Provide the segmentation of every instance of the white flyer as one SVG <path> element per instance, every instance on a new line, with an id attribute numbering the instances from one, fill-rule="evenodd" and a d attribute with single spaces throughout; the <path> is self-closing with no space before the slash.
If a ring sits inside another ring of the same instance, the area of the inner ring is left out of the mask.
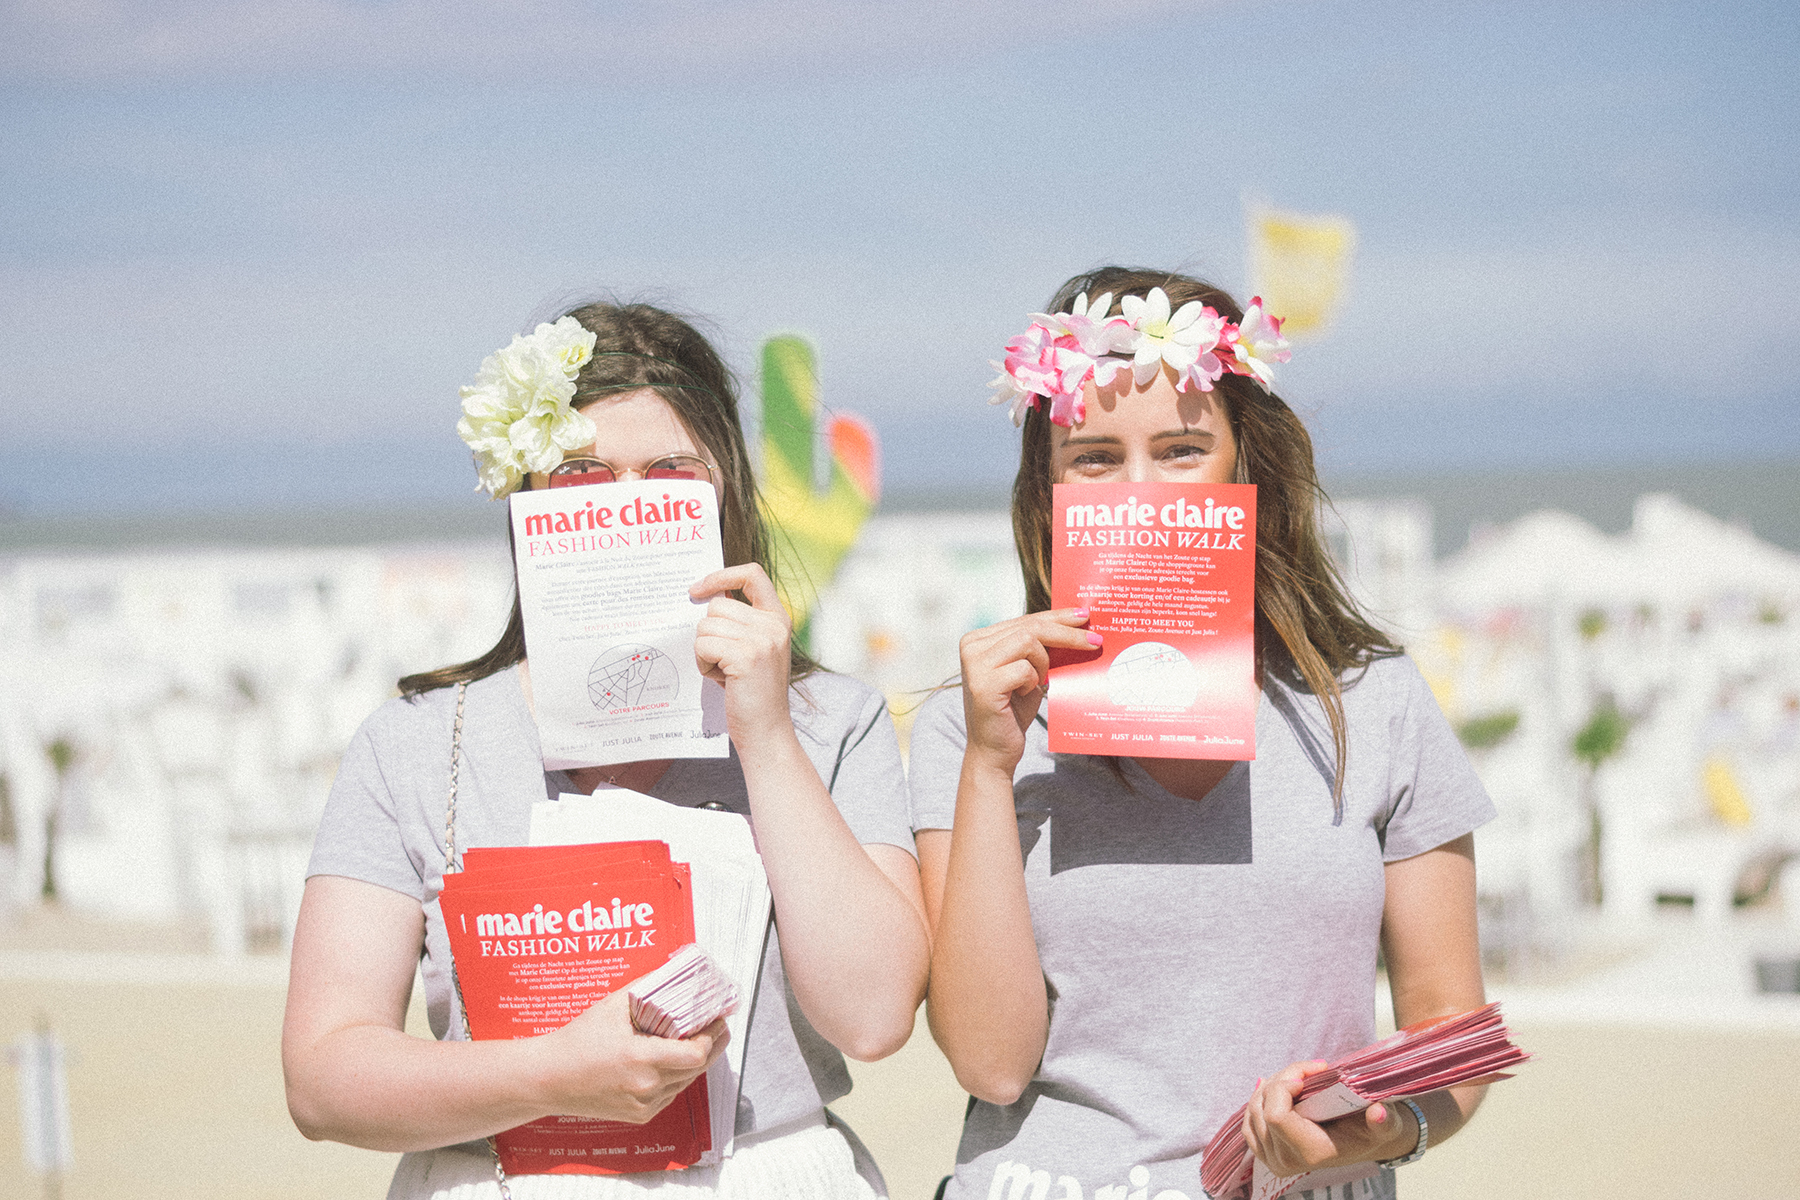
<path id="1" fill-rule="evenodd" d="M 728 757 L 723 688 L 701 676 L 694 652 L 695 629 L 706 607 L 688 600 L 690 586 L 723 565 L 716 492 L 706 481 L 644 480 L 516 492 L 510 499 L 514 549 L 534 708 L 546 769 L 562 769 L 666 758 Z"/>

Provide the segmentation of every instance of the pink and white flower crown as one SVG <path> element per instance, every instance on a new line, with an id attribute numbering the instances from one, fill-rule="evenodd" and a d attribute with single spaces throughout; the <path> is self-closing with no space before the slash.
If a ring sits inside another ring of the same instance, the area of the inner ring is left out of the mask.
<path id="1" fill-rule="evenodd" d="M 1090 303 L 1085 292 L 1077 297 L 1069 313 L 1032 314 L 1032 326 L 1007 344 L 1005 361 L 991 364 L 1002 372 L 990 385 L 996 390 L 990 404 L 1007 404 L 1014 425 L 1022 424 L 1027 410 L 1047 399 L 1049 421 L 1066 427 L 1085 421 L 1083 389 L 1088 382 L 1107 387 L 1129 359 L 1137 386 L 1147 385 L 1165 365 L 1174 370 L 1177 391 L 1185 391 L 1189 383 L 1206 392 L 1227 372 L 1252 377 L 1267 391 L 1272 383 L 1271 363 L 1286 363 L 1291 355 L 1280 332 L 1281 319 L 1266 314 L 1260 297 L 1255 297 L 1236 325 L 1199 301 L 1191 301 L 1172 313 L 1169 299 L 1161 287 L 1153 287 L 1145 298 L 1127 294 L 1120 299 L 1122 315 L 1107 317 L 1114 295 L 1106 292 Z"/>

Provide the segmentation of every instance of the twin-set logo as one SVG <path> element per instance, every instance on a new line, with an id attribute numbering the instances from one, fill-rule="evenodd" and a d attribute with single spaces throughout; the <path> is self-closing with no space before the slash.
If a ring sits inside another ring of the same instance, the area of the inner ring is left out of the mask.
<path id="1" fill-rule="evenodd" d="M 997 1163 L 986 1200 L 1089 1200 L 1081 1181 L 1072 1176 L 1062 1175 L 1053 1182 L 1057 1190 L 1052 1194 L 1052 1176 L 1047 1170 L 1036 1170 L 1022 1162 L 1008 1160 Z M 1150 1171 L 1142 1164 L 1132 1166 L 1127 1175 L 1129 1184 L 1108 1184 L 1095 1186 L 1090 1200 L 1189 1200 L 1188 1194 L 1176 1189 L 1164 1188 L 1152 1194 L 1150 1188 Z"/>
<path id="2" fill-rule="evenodd" d="M 1063 518 L 1069 546 L 1176 546 L 1180 548 L 1233 550 L 1244 549 L 1243 532 L 1226 532 L 1243 530 L 1247 515 L 1246 510 L 1236 505 L 1219 505 L 1209 496 L 1201 507 L 1179 498 L 1158 508 L 1132 496 L 1120 504 L 1066 505 Z M 1103 528 L 1103 533 L 1087 534 L 1089 528 Z"/>

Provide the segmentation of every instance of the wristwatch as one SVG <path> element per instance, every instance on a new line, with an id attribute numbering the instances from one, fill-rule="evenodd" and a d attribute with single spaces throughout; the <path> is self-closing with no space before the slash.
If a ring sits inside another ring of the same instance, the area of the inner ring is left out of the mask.
<path id="1" fill-rule="evenodd" d="M 1427 1120 L 1421 1108 L 1412 1099 L 1400 1098 L 1391 1102 L 1403 1105 L 1412 1112 L 1418 1124 L 1418 1139 L 1416 1147 L 1408 1154 L 1403 1157 L 1377 1162 L 1377 1166 L 1386 1169 L 1391 1169 L 1418 1161 L 1423 1157 L 1428 1147 L 1429 1128 Z"/>

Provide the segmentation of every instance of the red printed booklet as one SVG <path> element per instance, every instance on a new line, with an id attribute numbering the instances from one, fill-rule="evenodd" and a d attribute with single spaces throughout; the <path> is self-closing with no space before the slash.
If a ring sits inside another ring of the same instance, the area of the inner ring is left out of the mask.
<path id="1" fill-rule="evenodd" d="M 1330 1063 L 1325 1070 L 1307 1077 L 1296 1100 L 1295 1111 L 1309 1120 L 1322 1122 L 1364 1110 L 1375 1103 L 1464 1084 L 1492 1082 L 1510 1077 L 1505 1073 L 1531 1057 L 1512 1042 L 1496 1002 L 1464 1013 L 1420 1022 Z M 1266 1200 L 1294 1188 L 1303 1177 L 1275 1177 L 1254 1158 L 1241 1131 L 1245 1109 L 1242 1105 L 1220 1128 L 1203 1153 L 1201 1177 L 1204 1190 L 1214 1200 Z M 1321 1188 L 1363 1171 L 1359 1165 L 1330 1172 L 1312 1172 L 1300 1186 Z"/>
<path id="2" fill-rule="evenodd" d="M 1255 758 L 1254 602 L 1256 502 L 1254 485 L 1145 482 L 1055 485 L 1052 524 L 1052 604 L 1090 609 L 1089 630 L 1104 635 L 1105 646 L 1092 653 L 1053 652 L 1047 712 L 1051 752 L 1178 758 L 1250 760 Z"/>
<path id="3" fill-rule="evenodd" d="M 446 875 L 441 902 L 470 1031 L 476 1039 L 517 1038 L 547 1033 L 569 1022 L 597 1001 L 664 965 L 676 951 L 694 941 L 694 916 L 688 864 L 671 861 L 668 845 L 657 840 L 592 845 L 472 848 L 465 852 L 463 871 Z M 550 1116 L 497 1134 L 494 1144 L 508 1174 L 580 1173 L 609 1174 L 682 1168 L 699 1161 L 712 1144 L 706 1077 L 701 1075 L 652 1121 L 642 1125 L 569 1116 Z"/>

